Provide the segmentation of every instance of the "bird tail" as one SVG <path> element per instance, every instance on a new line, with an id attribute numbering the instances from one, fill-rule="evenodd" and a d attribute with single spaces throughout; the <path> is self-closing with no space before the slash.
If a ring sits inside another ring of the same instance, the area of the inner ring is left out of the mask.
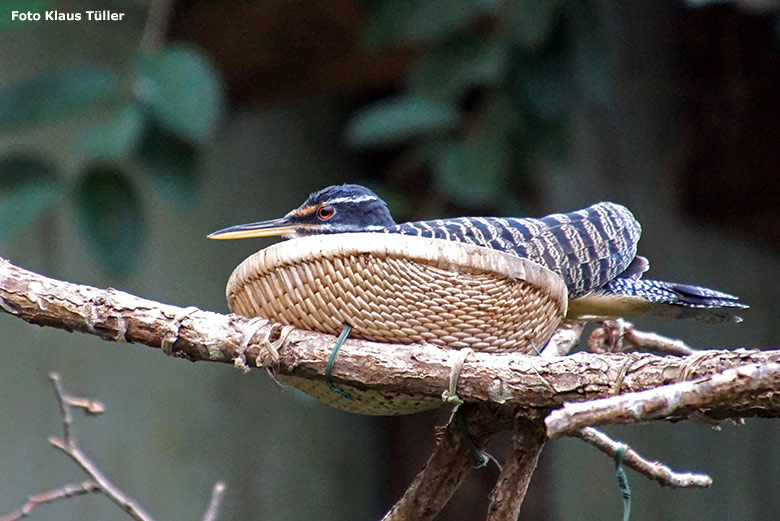
<path id="1" fill-rule="evenodd" d="M 730 294 L 704 287 L 654 280 L 621 277 L 611 280 L 599 293 L 584 296 L 571 302 L 569 316 L 586 320 L 596 320 L 642 314 L 652 314 L 678 318 L 693 318 L 712 323 L 741 322 L 742 318 L 736 314 L 741 309 L 750 307 L 739 302 L 738 297 Z"/>

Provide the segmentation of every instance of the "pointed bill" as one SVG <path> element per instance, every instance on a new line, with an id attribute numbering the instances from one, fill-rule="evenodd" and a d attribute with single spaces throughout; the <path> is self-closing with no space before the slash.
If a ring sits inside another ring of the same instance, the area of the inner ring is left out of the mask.
<path id="1" fill-rule="evenodd" d="M 220 240 L 250 238 L 293 235 L 303 226 L 299 224 L 291 224 L 289 217 L 283 217 L 281 218 L 259 222 L 238 225 L 222 229 L 209 234 L 207 238 Z"/>

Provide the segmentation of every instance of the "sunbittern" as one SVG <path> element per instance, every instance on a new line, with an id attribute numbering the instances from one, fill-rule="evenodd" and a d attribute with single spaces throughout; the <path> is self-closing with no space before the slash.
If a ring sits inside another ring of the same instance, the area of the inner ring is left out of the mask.
<path id="1" fill-rule="evenodd" d="M 704 287 L 640 278 L 649 266 L 647 259 L 636 254 L 641 227 L 629 210 L 618 204 L 602 202 L 572 213 L 550 215 L 541 219 L 529 218 L 467 217 L 411 222 L 396 224 L 384 202 L 370 190 L 360 185 L 346 184 L 327 187 L 310 195 L 302 205 L 281 218 L 229 227 L 210 234 L 212 239 L 230 239 L 275 236 L 290 238 L 321 234 L 368 232 L 402 234 L 458 241 L 494 249 L 528 259 L 549 269 L 563 278 L 569 293 L 568 319 L 573 321 L 598 320 L 641 314 L 655 314 L 674 317 L 702 319 L 712 323 L 741 320 L 733 311 L 747 307 L 732 295 Z"/>

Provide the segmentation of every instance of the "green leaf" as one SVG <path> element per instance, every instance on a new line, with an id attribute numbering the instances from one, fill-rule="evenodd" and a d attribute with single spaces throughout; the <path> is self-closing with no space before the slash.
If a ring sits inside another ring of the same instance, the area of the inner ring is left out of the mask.
<path id="1" fill-rule="evenodd" d="M 0 162 L 0 240 L 4 240 L 10 235 L 28 227 L 48 208 L 54 205 L 62 191 L 62 182 L 54 165 L 46 160 L 33 156 L 18 155 L 4 158 Z"/>
<path id="2" fill-rule="evenodd" d="M 0 89 L 0 131 L 18 126 L 57 120 L 91 104 L 105 101 L 115 94 L 118 84 L 118 79 L 112 71 L 94 67 L 74 66 L 48 72 L 30 79 L 16 81 Z"/>
<path id="3" fill-rule="evenodd" d="M 530 113 L 541 118 L 560 118 L 568 113 L 572 79 L 570 67 L 569 47 L 563 34 L 559 34 L 554 40 L 550 42 L 542 49 L 536 52 L 517 52 L 513 61 L 514 69 L 512 76 L 512 90 Z"/>
<path id="4" fill-rule="evenodd" d="M 77 183 L 74 194 L 75 207 L 87 245 L 95 255 L 100 265 L 110 273 L 116 275 L 123 275 L 132 271 L 136 265 L 140 256 L 144 239 L 144 230 L 143 215 L 139 195 L 123 171 L 113 166 L 95 165 L 86 170 Z"/>
<path id="5" fill-rule="evenodd" d="M 559 16 L 560 0 L 508 0 L 506 7 L 506 24 L 512 39 L 516 43 L 524 47 L 534 48 L 543 45 L 547 39 L 555 23 Z"/>
<path id="6" fill-rule="evenodd" d="M 368 147 L 397 145 L 411 138 L 423 135 L 443 132 L 454 129 L 458 122 L 458 112 L 452 105 L 437 101 L 419 97 L 402 95 L 375 103 L 364 108 L 351 118 L 347 124 L 346 135 L 347 142 L 354 147 Z"/>
<path id="7" fill-rule="evenodd" d="M 119 108 L 110 118 L 91 125 L 81 133 L 77 141 L 76 146 L 82 153 L 91 158 L 101 160 L 125 158 L 136 147 L 144 126 L 144 117 L 138 106 L 130 104 Z"/>
<path id="8" fill-rule="evenodd" d="M 469 206 L 482 206 L 495 205 L 501 198 L 506 189 L 506 182 L 510 166 L 511 138 L 515 122 L 514 112 L 508 100 L 501 98 L 490 100 L 487 116 L 481 127 L 465 138 L 443 143 L 434 163 L 434 171 L 436 182 L 454 201 Z"/>
<path id="9" fill-rule="evenodd" d="M 149 108 L 151 115 L 160 126 L 186 140 L 197 141 L 207 138 L 215 131 L 224 110 L 225 101 L 221 79 L 217 71 L 203 53 L 195 47 L 181 44 L 177 44 L 166 48 L 158 53 L 140 56 L 137 63 L 138 77 L 136 91 L 138 99 Z"/>
<path id="10" fill-rule="evenodd" d="M 443 46 L 424 55 L 411 72 L 409 82 L 409 88 L 411 92 L 420 96 L 457 103 L 461 96 L 471 87 L 486 86 L 495 86 L 503 80 L 509 56 L 506 42 L 498 40 L 487 40 L 472 38 L 464 38 Z"/>
<path id="11" fill-rule="evenodd" d="M 507 147 L 505 142 L 489 143 L 484 140 L 454 140 L 444 145 L 434 167 L 436 182 L 454 201 L 469 206 L 482 206 L 494 203 L 503 189 L 506 167 Z"/>
<path id="12" fill-rule="evenodd" d="M 198 156 L 196 148 L 191 144 L 176 137 L 156 127 L 152 127 L 145 135 L 139 148 L 138 154 L 142 167 L 156 185 L 156 192 L 162 197 L 165 202 L 171 202 L 180 206 L 185 206 L 193 203 L 199 193 L 200 183 L 200 178 L 198 174 Z"/>
<path id="13" fill-rule="evenodd" d="M 493 2 L 469 0 L 382 0 L 373 2 L 371 16 L 364 39 L 370 50 L 377 50 L 395 43 L 416 43 L 436 41 L 448 37 L 465 28 L 493 9 Z"/>

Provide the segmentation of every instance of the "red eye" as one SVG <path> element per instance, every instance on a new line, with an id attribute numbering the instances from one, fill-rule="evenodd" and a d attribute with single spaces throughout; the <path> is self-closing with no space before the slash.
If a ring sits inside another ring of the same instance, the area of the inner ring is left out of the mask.
<path id="1" fill-rule="evenodd" d="M 331 206 L 321 206 L 317 211 L 317 215 L 320 220 L 325 221 L 331 218 L 335 215 L 335 209 Z"/>

